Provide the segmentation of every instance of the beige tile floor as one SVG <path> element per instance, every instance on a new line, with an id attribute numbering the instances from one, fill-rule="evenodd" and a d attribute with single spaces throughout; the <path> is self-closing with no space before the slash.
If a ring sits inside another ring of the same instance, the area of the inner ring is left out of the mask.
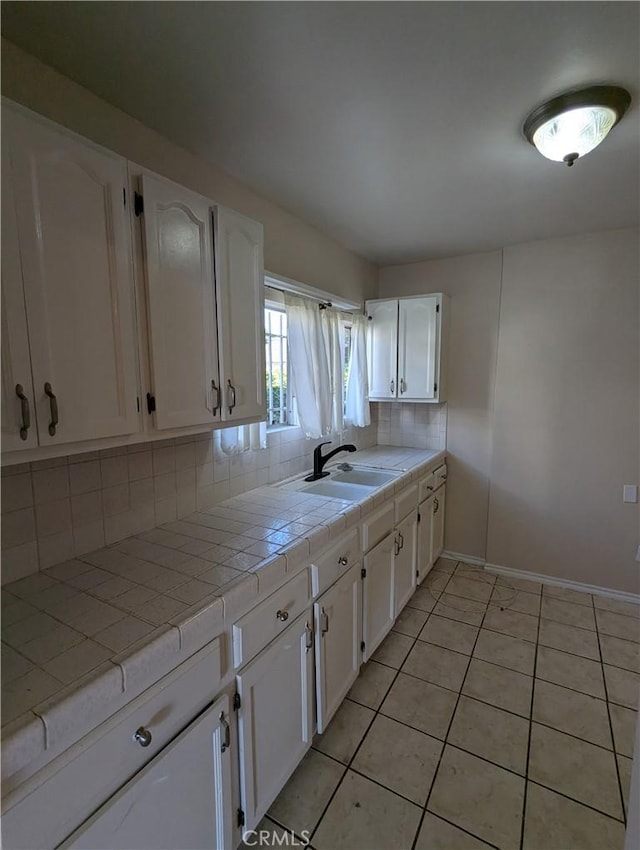
<path id="1" fill-rule="evenodd" d="M 392 631 L 362 672 L 325 734 L 316 738 L 313 746 L 261 824 L 260 829 L 309 834 L 314 850 L 519 850 L 620 850 L 624 843 L 625 819 L 639 688 L 640 624 L 638 606 L 531 582 L 503 579 L 456 562 L 440 560 L 404 610 Z"/>

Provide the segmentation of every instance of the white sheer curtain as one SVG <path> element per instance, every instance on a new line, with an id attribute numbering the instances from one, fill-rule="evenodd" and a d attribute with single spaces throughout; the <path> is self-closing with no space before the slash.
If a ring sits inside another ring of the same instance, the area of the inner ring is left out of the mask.
<path id="1" fill-rule="evenodd" d="M 295 396 L 298 416 L 302 429 L 307 436 L 316 438 L 330 433 L 331 398 L 326 343 L 321 322 L 321 311 L 316 303 L 287 294 L 285 296 L 287 318 L 289 357 L 288 365 L 289 373 L 288 379 L 290 383 L 289 390 Z"/>
<path id="2" fill-rule="evenodd" d="M 219 430 L 215 432 L 214 438 L 222 452 L 228 455 L 238 454 L 246 451 L 255 450 L 266 448 L 266 422 L 262 422 L 253 424 L 236 426 Z"/>
<path id="3" fill-rule="evenodd" d="M 347 425 L 353 425 L 359 427 L 365 427 L 371 424 L 370 413 L 366 348 L 367 318 L 363 315 L 353 315 L 351 331 L 351 351 L 347 381 L 345 418 Z"/>

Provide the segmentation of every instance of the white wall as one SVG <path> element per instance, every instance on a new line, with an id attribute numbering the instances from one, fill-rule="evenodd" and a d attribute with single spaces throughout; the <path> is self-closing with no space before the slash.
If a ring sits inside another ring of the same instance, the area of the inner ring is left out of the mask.
<path id="1" fill-rule="evenodd" d="M 532 243 L 505 249 L 493 433 L 493 454 L 487 553 L 488 562 L 636 593 L 640 588 L 640 565 L 634 561 L 639 538 L 638 505 L 622 504 L 622 484 L 638 482 L 639 454 L 639 339 L 638 230 L 628 229 Z"/>
<path id="2" fill-rule="evenodd" d="M 501 263 L 501 252 L 492 252 L 448 259 L 383 268 L 380 272 L 380 296 L 412 295 L 431 292 L 444 292 L 451 297 L 447 447 L 449 454 L 450 473 L 448 482 L 446 544 L 449 550 L 484 559 L 486 554 L 486 541 L 491 452 L 491 424 L 498 325 Z"/>
<path id="3" fill-rule="evenodd" d="M 379 294 L 383 297 L 441 291 L 451 295 L 450 395 L 448 409 L 448 450 L 451 456 L 445 547 L 495 564 L 631 592 L 640 591 L 640 566 L 634 559 L 640 536 L 638 505 L 622 504 L 622 484 L 639 482 L 639 323 L 638 230 L 634 228 L 513 246 L 497 252 L 381 269 Z"/>
<path id="4" fill-rule="evenodd" d="M 183 185 L 262 222 L 265 229 L 265 268 L 272 272 L 336 293 L 357 301 L 374 296 L 377 285 L 377 267 L 280 207 L 258 195 L 247 186 L 220 169 L 176 145 L 4 39 L 1 44 L 2 76 L 2 94 L 104 146 Z"/>

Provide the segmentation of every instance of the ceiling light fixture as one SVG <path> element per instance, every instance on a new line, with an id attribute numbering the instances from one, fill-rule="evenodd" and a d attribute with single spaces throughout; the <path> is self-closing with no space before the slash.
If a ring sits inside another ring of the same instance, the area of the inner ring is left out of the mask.
<path id="1" fill-rule="evenodd" d="M 576 159 L 585 155 L 602 142 L 609 132 L 620 120 L 630 105 L 631 96 L 624 88 L 612 86 L 593 86 L 587 88 L 570 91 L 540 105 L 528 116 L 523 127 L 524 136 L 546 158 L 572 166 Z"/>

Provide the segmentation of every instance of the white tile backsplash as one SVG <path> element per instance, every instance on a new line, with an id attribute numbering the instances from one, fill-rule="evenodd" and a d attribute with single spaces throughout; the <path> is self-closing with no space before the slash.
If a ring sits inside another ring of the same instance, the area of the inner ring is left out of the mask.
<path id="1" fill-rule="evenodd" d="M 400 402 L 387 402 L 374 405 L 377 409 L 378 435 L 377 442 L 382 445 L 389 445 L 434 450 L 442 450 L 446 448 L 447 404 L 432 404 Z"/>
<path id="2" fill-rule="evenodd" d="M 178 521 L 198 510 L 206 510 L 220 502 L 254 488 L 298 474 L 311 467 L 313 450 L 318 441 L 307 440 L 300 429 L 294 427 L 267 433 L 267 447 L 229 456 L 220 451 L 219 431 L 99 451 L 2 468 L 2 584 L 14 581 L 55 565 L 165 524 Z M 379 441 L 375 405 L 372 405 L 372 425 L 365 429 L 349 429 L 343 436 L 342 442 L 353 442 L 360 448 L 367 448 Z M 256 553 L 247 553 L 245 560 L 258 557 Z M 190 538 L 188 545 L 192 548 L 198 543 Z M 206 541 L 204 548 L 211 548 L 214 542 Z M 254 536 L 250 545 L 260 542 Z"/>

